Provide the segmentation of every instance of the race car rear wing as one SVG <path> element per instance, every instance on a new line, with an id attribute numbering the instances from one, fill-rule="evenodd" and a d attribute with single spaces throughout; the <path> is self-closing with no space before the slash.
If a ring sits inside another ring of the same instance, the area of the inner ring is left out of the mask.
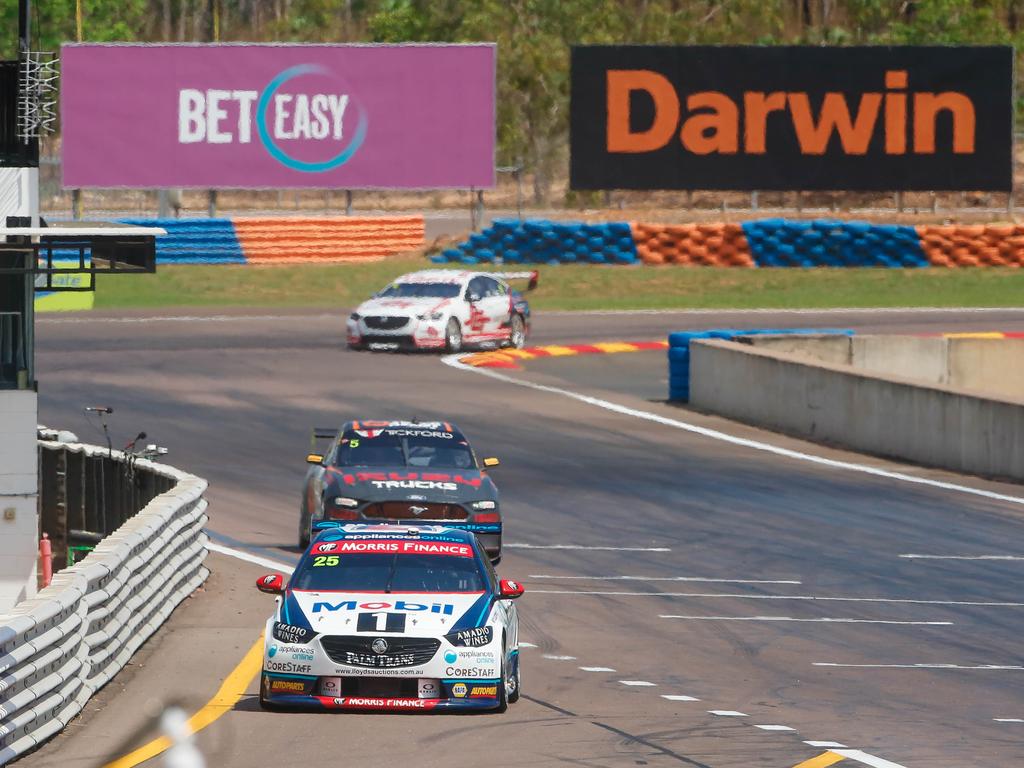
<path id="1" fill-rule="evenodd" d="M 332 440 L 336 438 L 338 434 L 338 430 L 334 428 L 328 428 L 314 427 L 311 436 L 311 445 L 312 449 L 316 449 L 318 440 Z"/>
<path id="2" fill-rule="evenodd" d="M 539 282 L 539 270 L 531 270 L 533 271 L 511 272 L 491 272 L 490 275 L 508 280 L 518 280 L 523 279 L 529 281 L 526 290 L 529 291 L 535 290 Z"/>

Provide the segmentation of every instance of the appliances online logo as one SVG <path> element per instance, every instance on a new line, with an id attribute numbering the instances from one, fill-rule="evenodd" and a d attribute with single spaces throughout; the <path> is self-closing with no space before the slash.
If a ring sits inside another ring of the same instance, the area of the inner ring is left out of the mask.
<path id="1" fill-rule="evenodd" d="M 275 76 L 262 91 L 246 90 L 180 88 L 178 94 L 178 144 L 200 144 L 223 145 L 253 143 L 253 122 L 257 139 L 269 155 L 285 167 L 305 173 L 326 172 L 346 164 L 357 152 L 365 140 L 368 124 L 367 112 L 352 96 L 343 80 L 325 66 L 305 64 L 287 68 Z"/>

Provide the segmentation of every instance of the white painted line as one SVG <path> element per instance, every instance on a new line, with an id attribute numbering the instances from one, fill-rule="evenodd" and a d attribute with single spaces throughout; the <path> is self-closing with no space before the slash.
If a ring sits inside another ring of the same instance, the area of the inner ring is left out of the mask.
<path id="1" fill-rule="evenodd" d="M 628 686 L 641 687 L 653 687 L 658 684 L 652 682 L 640 680 L 620 680 L 619 682 L 624 685 Z"/>
<path id="2" fill-rule="evenodd" d="M 763 730 L 767 731 L 782 732 L 795 732 L 796 729 L 783 725 L 754 725 L 754 727 Z"/>
<path id="3" fill-rule="evenodd" d="M 1016 555 L 941 555 L 916 554 L 900 554 L 899 557 L 909 559 L 942 560 L 966 560 L 989 561 L 1024 561 L 1024 556 Z"/>
<path id="4" fill-rule="evenodd" d="M 537 648 L 538 646 L 532 643 L 527 642 L 523 641 L 519 641 L 518 646 L 521 648 Z"/>
<path id="5" fill-rule="evenodd" d="M 742 579 L 695 577 L 684 576 L 664 577 L 626 575 L 616 576 L 589 576 L 530 574 L 527 578 L 541 580 L 571 580 L 594 581 L 652 581 L 714 583 L 799 585 L 803 583 L 798 580 L 776 580 Z"/>
<path id="6" fill-rule="evenodd" d="M 778 622 L 829 623 L 859 624 L 905 625 L 914 626 L 952 626 L 954 622 L 944 621 L 913 621 L 879 620 L 844 618 L 797 618 L 782 616 L 726 617 L 713 616 L 660 615 L 658 618 L 706 621 L 753 621 Z"/>
<path id="7" fill-rule="evenodd" d="M 937 313 L 942 314 L 981 313 L 1020 313 L 1024 311 L 1019 307 L 996 308 L 990 307 L 892 307 L 878 308 L 849 307 L 845 308 L 809 308 L 787 309 L 770 308 L 676 309 L 633 309 L 611 310 L 546 310 L 544 316 L 580 316 L 655 315 L 720 315 L 724 314 L 751 315 L 761 315 L 765 314 L 780 315 L 792 314 L 796 315 L 839 314 L 898 314 L 902 313 L 919 314 Z"/>
<path id="8" fill-rule="evenodd" d="M 956 670 L 1003 671 L 1024 671 L 1024 666 L 1014 665 L 965 665 L 934 663 L 902 664 L 852 664 L 828 662 L 814 662 L 813 666 L 823 667 L 844 668 L 896 669 L 923 669 Z"/>
<path id="9" fill-rule="evenodd" d="M 590 672 L 606 672 L 610 673 L 617 671 L 614 669 L 609 667 L 595 666 L 580 666 L 579 669 L 583 671 Z"/>
<path id="10" fill-rule="evenodd" d="M 727 443 L 792 459 L 837 469 L 852 471 L 913 484 L 946 490 L 1020 505 L 1024 505 L 1024 497 L 1010 495 L 938 480 L 901 473 L 847 461 L 836 460 L 784 448 L 764 442 L 743 438 L 657 414 L 628 407 L 623 405 L 560 388 L 515 378 L 500 373 L 492 369 L 469 366 L 460 362 L 460 355 L 449 355 L 442 357 L 443 364 L 517 386 L 558 395 L 614 412 L 671 427 Z"/>
<path id="11" fill-rule="evenodd" d="M 993 718 L 994 722 L 1007 723 L 1024 723 L 1024 719 L 1018 718 Z"/>
<path id="12" fill-rule="evenodd" d="M 521 543 L 505 543 L 502 547 L 517 549 L 550 550 L 575 550 L 598 551 L 624 551 L 647 552 L 670 552 L 671 548 L 661 547 L 628 547 L 606 546 L 591 546 L 567 544 L 544 545 Z"/>
<path id="13" fill-rule="evenodd" d="M 576 660 L 576 656 L 563 655 L 543 654 L 542 657 L 543 658 L 551 660 L 562 660 L 566 661 L 571 660 Z"/>
<path id="14" fill-rule="evenodd" d="M 664 694 L 660 697 L 672 701 L 680 701 L 691 702 L 700 701 L 700 699 L 695 697 L 685 695 L 669 694 Z"/>
<path id="15" fill-rule="evenodd" d="M 651 592 L 580 590 L 552 590 L 532 589 L 529 594 L 578 595 L 637 597 L 653 596 L 660 597 L 701 598 L 726 598 L 752 600 L 782 600 L 867 603 L 935 605 L 946 606 L 1018 607 L 1024 607 L 1023 602 L 977 601 L 957 601 L 863 597 L 843 597 L 800 595 L 764 595 L 725 593 Z"/>
<path id="16" fill-rule="evenodd" d="M 721 717 L 747 717 L 749 716 L 742 712 L 727 710 L 709 710 L 708 712 L 713 715 Z"/>
<path id="17" fill-rule="evenodd" d="M 332 314 L 318 314 L 306 315 L 292 314 L 270 315 L 214 315 L 204 316 L 200 315 L 162 316 L 137 316 L 115 317 L 90 317 L 85 313 L 77 314 L 72 318 L 38 318 L 35 322 L 44 324 L 87 323 L 118 324 L 184 322 L 224 322 L 275 321 L 288 320 L 307 321 L 311 319 L 320 319 L 337 320 L 347 314 L 340 312 L 336 315 Z"/>
<path id="18" fill-rule="evenodd" d="M 229 556 L 241 560 L 266 567 L 280 572 L 289 574 L 293 572 L 294 566 L 265 558 L 245 551 L 224 546 L 210 541 L 207 545 L 208 550 Z"/>
<path id="19" fill-rule="evenodd" d="M 835 753 L 847 758 L 860 762 L 873 768 L 905 768 L 904 766 L 869 754 L 858 750 L 844 750 L 835 750 Z"/>
<path id="20" fill-rule="evenodd" d="M 829 749 L 838 748 L 847 748 L 844 744 L 832 741 L 817 741 L 812 740 L 808 741 L 804 741 L 805 744 L 813 747 Z"/>

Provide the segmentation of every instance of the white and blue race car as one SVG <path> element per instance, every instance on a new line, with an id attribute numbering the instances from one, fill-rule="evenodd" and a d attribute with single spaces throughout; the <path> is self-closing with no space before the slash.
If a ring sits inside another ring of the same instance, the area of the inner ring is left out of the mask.
<path id="1" fill-rule="evenodd" d="M 287 584 L 281 574 L 269 574 L 256 581 L 260 591 L 278 595 L 276 612 L 267 622 L 259 701 L 264 709 L 302 708 L 409 711 L 449 709 L 504 710 L 521 695 L 517 611 L 513 601 L 525 591 L 519 582 L 499 580 L 486 552 L 471 532 L 444 527 L 325 523 L 317 523 L 318 534 L 300 560 Z"/>

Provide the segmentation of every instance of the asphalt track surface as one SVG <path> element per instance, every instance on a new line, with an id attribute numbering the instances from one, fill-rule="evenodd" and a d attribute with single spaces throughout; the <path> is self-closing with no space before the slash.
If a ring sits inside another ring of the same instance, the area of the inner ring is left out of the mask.
<path id="1" fill-rule="evenodd" d="M 796 766 L 826 751 L 805 741 L 840 743 L 859 753 L 838 764 L 927 768 L 1024 765 L 1024 724 L 997 720 L 1024 719 L 1023 560 L 916 560 L 900 554 L 1023 557 L 1024 505 L 815 464 L 737 446 L 512 382 L 532 382 L 597 397 L 630 408 L 814 454 L 1024 497 L 1023 488 L 832 451 L 667 405 L 663 354 L 641 353 L 534 361 L 504 381 L 445 365 L 435 356 L 356 353 L 341 349 L 342 312 L 176 313 L 40 318 L 36 329 L 41 422 L 102 442 L 80 409 L 87 404 L 113 406 L 112 431 L 119 445 L 140 429 L 171 450 L 170 463 L 210 479 L 210 533 L 222 544 L 282 562 L 294 562 L 298 500 L 310 429 L 355 417 L 442 417 L 457 421 L 484 455 L 497 455 L 508 545 L 501 572 L 528 585 L 521 606 L 524 672 L 524 698 L 504 715 L 461 716 L 274 714 L 258 710 L 255 681 L 241 700 L 197 738 L 210 766 L 353 765 L 478 766 Z M 155 736 L 154 717 L 168 701 L 194 711 L 204 706 L 256 639 L 272 602 L 252 587 L 261 566 L 213 553 L 213 575 L 63 734 L 20 763 L 24 766 L 99 766 Z M 655 339 L 681 328 L 825 326 L 874 331 L 1022 330 L 1024 312 L 794 313 L 550 314 L 538 319 L 532 343 Z M 600 549 L 545 549 L 557 544 Z"/>

